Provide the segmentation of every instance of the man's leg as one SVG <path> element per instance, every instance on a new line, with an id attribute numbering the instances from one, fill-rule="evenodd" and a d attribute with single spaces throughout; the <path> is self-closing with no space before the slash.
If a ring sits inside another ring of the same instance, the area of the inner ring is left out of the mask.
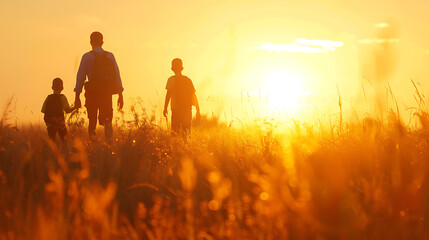
<path id="1" fill-rule="evenodd" d="M 96 131 L 95 133 L 97 121 L 97 114 L 98 110 L 97 101 L 97 96 L 93 93 L 91 93 L 85 92 L 85 96 L 86 100 L 85 105 L 87 109 L 88 118 L 89 122 L 88 127 L 88 133 L 90 138 L 94 138 L 96 135 Z"/>
<path id="2" fill-rule="evenodd" d="M 88 127 L 88 133 L 90 138 L 94 138 L 96 135 L 96 131 L 95 133 L 97 121 L 97 113 L 98 109 L 94 107 L 87 107 L 88 118 L 89 122 Z"/>
<path id="3" fill-rule="evenodd" d="M 100 96 L 100 104 L 99 121 L 100 125 L 104 125 L 105 135 L 105 139 L 107 143 L 111 143 L 111 141 L 113 133 L 112 121 L 113 117 L 112 96 L 111 94 L 106 94 L 102 96 Z"/>

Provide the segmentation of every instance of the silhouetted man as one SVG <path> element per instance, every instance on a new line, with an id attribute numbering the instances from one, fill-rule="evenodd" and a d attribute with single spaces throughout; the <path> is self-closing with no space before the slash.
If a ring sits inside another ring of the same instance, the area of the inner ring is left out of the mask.
<path id="1" fill-rule="evenodd" d="M 98 115 L 99 124 L 104 126 L 106 141 L 110 142 L 113 130 L 112 125 L 113 112 L 112 103 L 112 95 L 117 94 L 119 95 L 117 105 L 120 110 L 123 106 L 123 89 L 119 71 L 115 58 L 113 54 L 102 49 L 103 41 L 103 35 L 99 32 L 93 32 L 90 36 L 90 43 L 92 47 L 92 51 L 85 53 L 82 58 L 77 75 L 75 90 L 75 106 L 81 107 L 80 94 L 85 85 L 85 105 L 87 109 L 89 122 L 88 131 L 90 137 L 94 139 Z M 89 81 L 85 82 L 86 78 Z"/>
<path id="2" fill-rule="evenodd" d="M 176 58 L 172 60 L 172 65 L 171 69 L 175 74 L 168 79 L 166 87 L 167 91 L 165 99 L 164 109 L 163 113 L 165 117 L 167 117 L 168 111 L 168 105 L 171 98 L 171 109 L 172 113 L 171 120 L 171 126 L 173 134 L 181 133 L 188 134 L 190 133 L 192 116 L 192 106 L 196 106 L 196 118 L 200 120 L 200 110 L 197 98 L 195 93 L 196 91 L 192 82 L 191 79 L 186 76 L 182 75 L 183 66 L 182 59 Z"/>

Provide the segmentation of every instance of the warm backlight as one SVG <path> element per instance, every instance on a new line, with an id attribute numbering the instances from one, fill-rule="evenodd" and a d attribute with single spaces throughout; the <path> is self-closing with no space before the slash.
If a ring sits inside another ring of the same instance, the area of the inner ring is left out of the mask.
<path id="1" fill-rule="evenodd" d="M 301 105 L 301 99 L 306 93 L 301 85 L 301 81 L 300 77 L 293 73 L 286 70 L 276 70 L 278 71 L 273 71 L 267 74 L 266 78 L 264 80 L 264 91 L 267 95 L 267 103 L 269 107 L 273 111 L 280 112 L 284 111 L 288 112 L 292 112 L 298 109 Z"/>

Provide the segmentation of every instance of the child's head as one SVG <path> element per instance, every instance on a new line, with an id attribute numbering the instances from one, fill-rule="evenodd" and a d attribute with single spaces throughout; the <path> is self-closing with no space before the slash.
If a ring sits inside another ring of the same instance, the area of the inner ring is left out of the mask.
<path id="1" fill-rule="evenodd" d="M 183 63 L 181 59 L 180 58 L 176 58 L 172 60 L 172 66 L 171 68 L 173 72 L 177 74 L 177 73 L 181 73 L 181 72 L 183 69 Z"/>
<path id="2" fill-rule="evenodd" d="M 58 78 L 55 78 L 52 83 L 52 88 L 54 91 L 61 92 L 63 89 L 63 83 L 62 79 Z"/>

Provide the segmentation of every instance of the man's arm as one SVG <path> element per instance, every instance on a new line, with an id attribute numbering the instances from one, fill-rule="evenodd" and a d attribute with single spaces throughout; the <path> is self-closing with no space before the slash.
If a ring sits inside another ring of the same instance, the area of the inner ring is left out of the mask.
<path id="1" fill-rule="evenodd" d="M 111 54 L 108 54 L 108 58 L 109 57 L 113 60 L 115 67 L 115 69 L 117 77 L 118 85 L 119 85 L 121 89 L 121 93 L 124 89 L 122 83 L 122 82 L 119 69 L 118 65 L 114 56 L 113 53 L 109 53 Z"/>
<path id="2" fill-rule="evenodd" d="M 83 55 L 81 60 L 77 74 L 76 80 L 76 84 L 74 90 L 74 92 L 79 93 L 81 93 L 86 79 L 87 73 L 87 59 L 86 55 L 87 54 Z"/>
<path id="3" fill-rule="evenodd" d="M 124 106 L 123 95 L 122 93 L 124 89 L 122 84 L 122 80 L 121 80 L 119 68 L 115 58 L 113 54 L 111 52 L 109 55 L 112 60 L 113 60 L 115 67 L 115 68 L 118 84 L 120 87 L 121 88 L 119 93 L 117 94 L 119 95 L 117 103 L 118 108 L 120 111 L 123 107 Z"/>
<path id="4" fill-rule="evenodd" d="M 76 92 L 75 94 L 75 98 L 74 105 L 76 109 L 77 107 L 77 109 L 81 107 L 80 94 L 80 92 Z"/>
<path id="5" fill-rule="evenodd" d="M 75 107 L 79 108 L 81 107 L 80 94 L 84 85 L 85 79 L 86 81 L 87 71 L 87 60 L 86 55 L 83 55 L 81 60 L 77 75 L 76 80 L 76 85 L 74 89 L 75 93 Z"/>
<path id="6" fill-rule="evenodd" d="M 167 117 L 168 113 L 168 105 L 171 98 L 171 93 L 168 89 L 165 97 L 165 101 L 163 113 L 164 117 Z"/>

